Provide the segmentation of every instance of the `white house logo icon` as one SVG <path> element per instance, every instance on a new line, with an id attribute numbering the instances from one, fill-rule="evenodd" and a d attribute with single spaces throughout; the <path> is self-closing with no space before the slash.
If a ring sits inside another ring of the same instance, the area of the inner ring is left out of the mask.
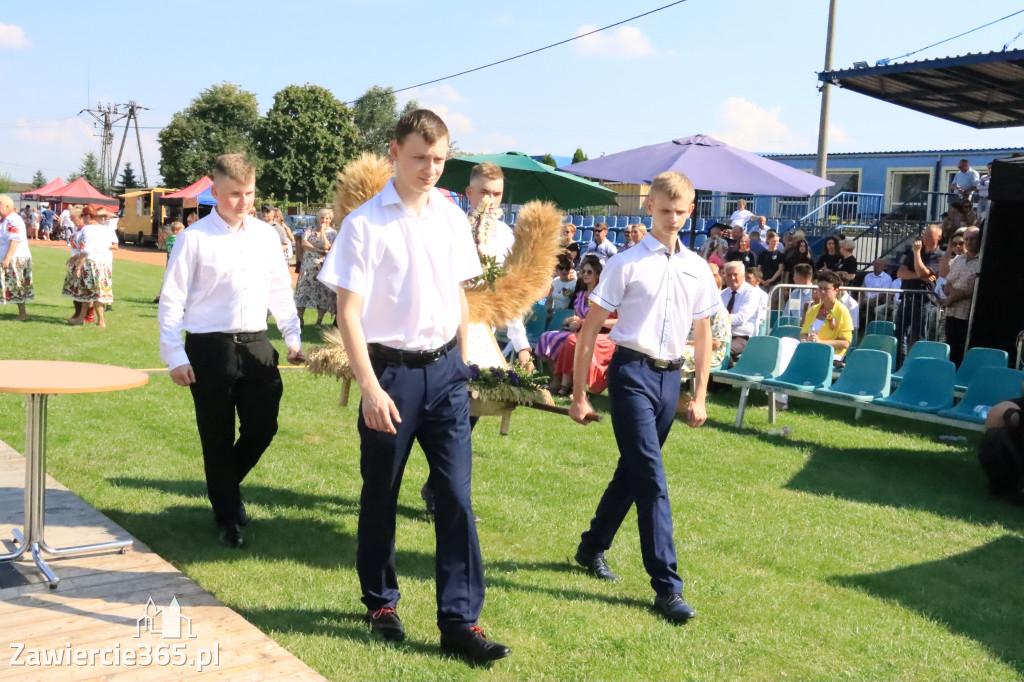
<path id="1" fill-rule="evenodd" d="M 157 607 L 150 596 L 145 606 L 144 614 L 137 619 L 137 626 L 134 638 L 140 638 L 143 631 L 153 634 L 159 634 L 164 639 L 196 638 L 192 631 L 191 618 L 182 615 L 180 606 L 175 596 L 166 609 Z M 156 622 L 159 617 L 159 628 Z"/>

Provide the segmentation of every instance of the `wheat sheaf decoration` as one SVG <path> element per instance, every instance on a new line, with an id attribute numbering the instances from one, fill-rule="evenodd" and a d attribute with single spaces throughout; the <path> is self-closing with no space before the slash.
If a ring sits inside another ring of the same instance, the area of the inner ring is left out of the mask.
<path id="1" fill-rule="evenodd" d="M 471 323 L 482 323 L 492 327 L 504 326 L 510 320 L 520 319 L 544 295 L 551 281 L 560 248 L 559 235 L 563 214 L 550 202 L 531 201 L 521 207 L 516 224 L 514 245 L 503 266 L 503 275 L 492 284 L 481 283 L 467 289 L 466 293 Z"/>
<path id="2" fill-rule="evenodd" d="M 369 152 L 365 152 L 356 159 L 348 163 L 342 171 L 338 173 L 335 184 L 334 213 L 335 222 L 338 226 L 350 213 L 382 191 L 393 172 L 390 162 L 383 157 Z"/>

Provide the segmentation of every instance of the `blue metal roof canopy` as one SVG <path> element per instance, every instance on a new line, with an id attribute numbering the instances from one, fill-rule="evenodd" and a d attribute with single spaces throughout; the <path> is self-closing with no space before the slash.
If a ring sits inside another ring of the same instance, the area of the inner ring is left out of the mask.
<path id="1" fill-rule="evenodd" d="M 920 112 L 980 129 L 1024 126 L 1024 50 L 1014 50 L 870 67 L 857 68 L 819 73 L 819 81 L 831 84 Z"/>

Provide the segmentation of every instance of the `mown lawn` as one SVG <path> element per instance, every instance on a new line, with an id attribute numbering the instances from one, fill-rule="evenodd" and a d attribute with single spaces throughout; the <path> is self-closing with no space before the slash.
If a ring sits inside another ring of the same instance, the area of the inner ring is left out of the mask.
<path id="1" fill-rule="evenodd" d="M 869 415 L 855 427 L 851 411 L 794 400 L 778 422 L 795 428 L 790 438 L 769 435 L 764 397 L 753 397 L 743 432 L 732 429 L 737 392 L 714 395 L 708 425 L 695 431 L 678 422 L 666 446 L 665 460 L 672 496 L 680 571 L 699 617 L 684 627 L 671 626 L 652 613 L 650 585 L 642 568 L 634 514 L 628 518 L 608 558 L 623 580 L 611 585 L 596 582 L 572 566 L 571 557 L 617 457 L 609 421 L 583 428 L 562 417 L 528 410 L 516 411 L 510 437 L 500 437 L 496 419 L 482 421 L 473 438 L 476 451 L 474 490 L 488 589 L 482 624 L 491 636 L 513 647 L 513 656 L 490 667 L 475 667 L 440 655 L 434 617 L 433 527 L 418 498 L 427 469 L 419 452 L 411 458 L 400 503 L 398 563 L 403 594 L 400 610 L 411 638 L 396 648 L 371 640 L 364 625 L 354 564 L 359 476 L 355 407 L 339 408 L 337 383 L 299 371 L 284 371 L 285 395 L 276 442 L 244 485 L 252 523 L 242 552 L 218 546 L 205 494 L 190 395 L 159 374 L 144 388 L 121 393 L 55 397 L 50 400 L 49 472 L 327 677 L 334 679 L 566 680 L 793 679 L 927 680 L 1024 679 L 1024 512 L 987 499 L 975 456 L 976 438 L 958 444 L 938 440 L 947 429 Z M 37 298 L 30 323 L 15 323 L 13 307 L 0 307 L 0 358 L 75 359 L 159 368 L 154 304 L 162 268 L 118 261 L 115 266 L 115 305 L 106 330 L 62 326 L 71 305 L 59 296 L 64 254 L 35 248 Z M 0 395 L 0 437 L 21 451 L 24 438 L 23 399 Z"/>

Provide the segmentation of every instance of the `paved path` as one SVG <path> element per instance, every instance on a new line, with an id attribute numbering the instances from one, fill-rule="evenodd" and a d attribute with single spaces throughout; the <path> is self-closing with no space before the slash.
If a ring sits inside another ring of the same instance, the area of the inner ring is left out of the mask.
<path id="1" fill-rule="evenodd" d="M 50 590 L 30 560 L 0 563 L 0 680 L 75 682 L 81 680 L 182 680 L 186 679 L 315 681 L 325 679 L 136 539 L 129 553 L 104 552 L 47 561 L 61 580 L 56 590 Z M 131 536 L 51 477 L 47 477 L 47 543 L 56 547 L 108 541 Z M 8 529 L 21 526 L 23 515 L 24 458 L 0 440 L 0 520 L 1 554 L 15 549 Z M 78 649 L 83 657 L 95 656 L 92 664 L 31 665 L 35 657 L 76 655 Z M 130 653 L 150 652 L 153 661 L 144 666 L 139 658 L 134 665 L 124 663 Z M 156 609 L 170 610 L 172 598 L 177 600 L 181 615 L 174 619 Z M 17 650 L 11 645 L 24 646 L 18 659 L 27 665 L 11 665 Z M 174 637 L 172 622 L 180 625 L 181 637 Z M 209 663 L 201 671 L 196 663 L 200 657 Z M 146 629 L 146 614 L 152 615 L 152 629 Z M 120 660 L 120 665 L 103 665 L 103 656 L 108 661 Z M 162 652 L 170 659 L 161 666 Z"/>

